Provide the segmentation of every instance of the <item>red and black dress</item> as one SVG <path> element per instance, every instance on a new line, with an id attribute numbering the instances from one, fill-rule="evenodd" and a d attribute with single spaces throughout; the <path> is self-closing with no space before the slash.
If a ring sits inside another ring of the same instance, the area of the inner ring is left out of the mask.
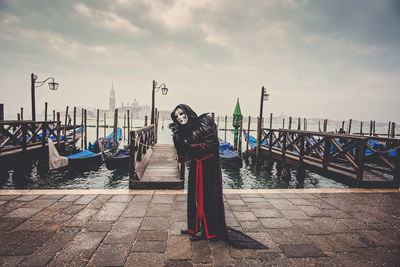
<path id="1" fill-rule="evenodd" d="M 221 171 L 219 155 L 219 144 L 216 126 L 212 118 L 206 114 L 197 117 L 196 113 L 187 105 L 181 104 L 176 107 L 172 113 L 171 116 L 174 121 L 170 126 L 173 132 L 173 141 L 179 156 L 182 161 L 190 161 L 190 168 L 188 182 L 187 216 L 188 230 L 189 234 L 195 234 L 203 230 L 205 235 L 208 239 L 219 237 L 226 239 L 234 246 L 240 248 L 256 248 L 265 249 L 267 247 L 239 231 L 227 227 L 225 219 L 222 188 Z M 176 108 L 180 108 L 185 112 L 189 119 L 187 124 L 181 126 L 176 120 L 174 115 Z"/>

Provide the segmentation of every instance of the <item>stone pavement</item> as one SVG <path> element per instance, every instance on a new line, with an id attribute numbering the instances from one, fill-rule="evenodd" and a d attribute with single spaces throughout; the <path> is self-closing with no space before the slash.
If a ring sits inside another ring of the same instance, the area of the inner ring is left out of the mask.
<path id="1" fill-rule="evenodd" d="M 0 266 L 384 266 L 400 266 L 400 196 L 399 192 L 365 191 L 340 193 L 300 190 L 269 190 L 225 191 L 226 218 L 228 225 L 242 231 L 269 246 L 269 250 L 241 250 L 233 248 L 221 241 L 213 242 L 203 241 L 193 242 L 179 232 L 186 226 L 186 194 L 182 191 L 149 191 L 143 192 L 125 191 L 113 193 L 81 190 L 75 191 L 0 191 Z"/>

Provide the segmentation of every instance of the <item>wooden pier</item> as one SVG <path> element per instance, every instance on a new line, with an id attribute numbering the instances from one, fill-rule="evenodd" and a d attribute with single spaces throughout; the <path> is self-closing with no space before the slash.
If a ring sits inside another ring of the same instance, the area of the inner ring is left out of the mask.
<path id="1" fill-rule="evenodd" d="M 169 144 L 155 144 L 156 140 L 156 134 L 154 124 L 142 128 L 142 129 L 130 132 L 130 162 L 129 171 L 130 175 L 129 184 L 129 189 L 183 189 L 184 185 L 184 163 L 178 163 L 175 149 L 173 145 Z M 158 120 L 156 118 L 156 126 Z"/>
<path id="2" fill-rule="evenodd" d="M 396 138 L 373 137 L 369 136 L 338 134 L 322 132 L 314 132 L 297 130 L 281 129 L 270 129 L 264 128 L 259 130 L 259 140 L 255 149 L 255 157 L 257 161 L 262 163 L 265 167 L 270 167 L 273 161 L 278 162 L 278 172 L 281 176 L 290 175 L 288 168 L 293 167 L 297 167 L 297 176 L 298 180 L 304 179 L 304 170 L 308 170 L 349 185 L 353 187 L 382 188 L 395 188 L 399 187 L 400 174 L 400 140 Z M 397 154 L 389 158 L 388 153 L 394 150 Z M 374 148 L 371 144 L 375 142 L 379 144 L 381 148 Z"/>

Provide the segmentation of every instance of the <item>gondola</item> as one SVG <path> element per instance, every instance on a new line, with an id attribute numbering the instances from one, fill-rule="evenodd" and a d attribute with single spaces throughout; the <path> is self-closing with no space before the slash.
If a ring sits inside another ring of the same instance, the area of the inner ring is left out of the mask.
<path id="1" fill-rule="evenodd" d="M 109 170 L 116 169 L 127 169 L 129 165 L 130 152 L 129 149 L 120 149 L 114 154 L 107 152 L 103 152 L 103 155 L 106 166 Z"/>
<path id="2" fill-rule="evenodd" d="M 237 168 L 241 168 L 243 165 L 242 159 L 236 151 L 232 150 L 232 145 L 228 142 L 220 140 L 219 143 L 219 154 L 222 166 L 223 165 Z"/>
<path id="3" fill-rule="evenodd" d="M 57 169 L 63 167 L 67 167 L 73 169 L 89 168 L 93 166 L 101 165 L 103 159 L 102 156 L 102 151 L 109 150 L 113 148 L 113 133 L 105 138 L 102 138 L 96 141 L 93 145 L 89 143 L 89 149 L 84 150 L 67 156 L 60 156 L 53 142 L 50 138 L 48 139 L 49 149 L 49 170 Z M 117 128 L 117 148 L 122 132 L 121 128 Z"/>

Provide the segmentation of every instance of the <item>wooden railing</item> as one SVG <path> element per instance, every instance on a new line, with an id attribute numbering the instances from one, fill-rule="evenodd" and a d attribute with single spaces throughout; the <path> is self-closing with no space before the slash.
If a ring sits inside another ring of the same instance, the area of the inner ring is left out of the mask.
<path id="1" fill-rule="evenodd" d="M 297 166 L 304 166 L 305 162 L 319 166 L 324 169 L 331 167 L 339 171 L 355 174 L 358 180 L 362 181 L 364 170 L 372 170 L 387 174 L 393 175 L 395 179 L 400 179 L 400 139 L 394 138 L 375 137 L 356 135 L 350 135 L 283 129 L 262 129 L 261 143 L 257 143 L 257 149 L 268 157 L 275 157 L 279 156 L 279 160 L 295 161 Z M 389 156 L 389 152 L 395 150 L 395 156 Z M 372 143 L 380 145 L 373 147 Z M 266 144 L 261 145 L 264 141 Z"/>
<path id="2" fill-rule="evenodd" d="M 140 180 L 141 176 L 143 173 L 145 166 L 141 168 L 140 163 L 142 163 L 143 159 L 146 154 L 148 149 L 154 145 L 154 125 L 150 125 L 137 130 L 131 131 L 130 134 L 130 146 L 129 144 L 130 150 L 129 171 L 130 179 Z"/>
<path id="3" fill-rule="evenodd" d="M 61 128 L 60 122 L 50 122 L 26 121 L 0 121 L 0 155 L 14 151 L 20 150 L 25 151 L 32 147 L 39 146 L 45 146 L 49 137 L 54 137 L 58 144 L 60 144 L 60 140 Z"/>

